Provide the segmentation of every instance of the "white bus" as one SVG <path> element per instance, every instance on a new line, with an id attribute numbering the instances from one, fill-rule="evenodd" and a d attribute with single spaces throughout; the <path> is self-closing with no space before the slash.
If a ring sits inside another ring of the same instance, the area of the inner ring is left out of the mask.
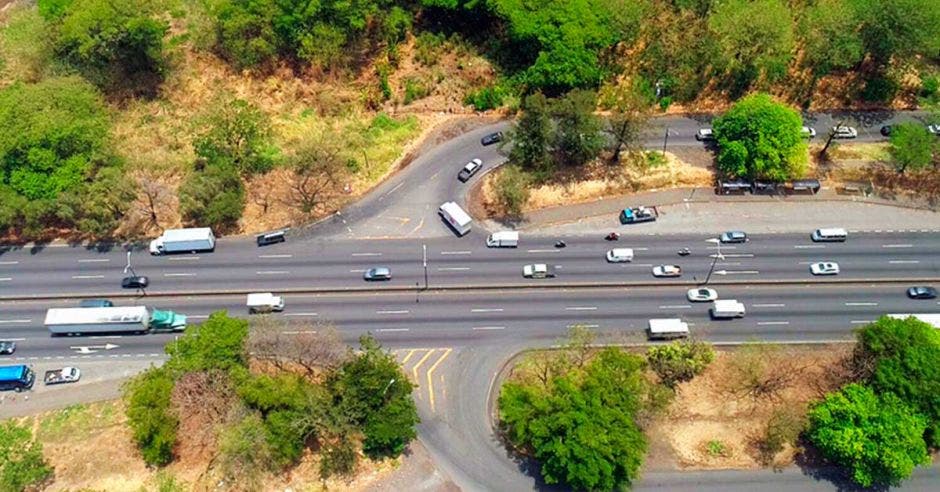
<path id="1" fill-rule="evenodd" d="M 454 202 L 446 202 L 439 207 L 439 214 L 450 226 L 457 234 L 458 236 L 462 236 L 470 232 L 472 220 L 470 216 L 458 205 Z"/>
<path id="2" fill-rule="evenodd" d="M 925 323 L 930 324 L 936 328 L 940 329 L 940 314 L 929 313 L 931 314 L 888 314 L 887 316 L 891 318 L 898 319 L 906 319 L 910 317 L 913 317 Z"/>

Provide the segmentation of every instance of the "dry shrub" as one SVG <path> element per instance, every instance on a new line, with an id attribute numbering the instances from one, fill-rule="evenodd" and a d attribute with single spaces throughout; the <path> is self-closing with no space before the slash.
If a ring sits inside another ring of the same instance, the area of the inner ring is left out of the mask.
<path id="1" fill-rule="evenodd" d="M 171 397 L 171 402 L 178 414 L 187 418 L 180 418 L 177 451 L 181 462 L 208 462 L 215 453 L 217 446 L 217 435 L 220 428 L 230 421 L 231 414 L 238 402 L 233 383 L 225 372 L 218 371 L 186 373 L 175 383 Z"/>
<path id="2" fill-rule="evenodd" d="M 261 316 L 253 319 L 248 342 L 248 351 L 254 361 L 269 365 L 277 370 L 298 372 L 309 378 L 317 378 L 326 372 L 338 368 L 349 358 L 349 351 L 334 326 L 324 323 L 316 323 L 292 325 L 293 331 L 283 331 L 281 322 L 266 316 Z"/>
<path id="3" fill-rule="evenodd" d="M 766 399 L 773 401 L 779 400 L 781 392 L 793 385 L 795 381 L 799 380 L 810 365 L 789 356 L 788 350 L 777 345 L 760 343 L 751 343 L 744 346 L 733 354 L 731 361 L 732 377 L 727 382 L 727 391 L 735 395 L 755 400 Z"/>

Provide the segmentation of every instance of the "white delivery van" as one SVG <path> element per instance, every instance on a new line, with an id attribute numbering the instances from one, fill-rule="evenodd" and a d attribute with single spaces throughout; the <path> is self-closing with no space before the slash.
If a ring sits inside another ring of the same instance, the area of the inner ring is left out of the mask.
<path id="1" fill-rule="evenodd" d="M 732 299 L 726 300 L 717 300 L 713 301 L 713 305 L 710 311 L 713 318 L 717 319 L 732 318 L 737 318 L 744 317 L 746 311 L 743 303 Z"/>
<path id="2" fill-rule="evenodd" d="M 439 207 L 439 214 L 460 237 L 470 232 L 472 220 L 468 214 L 458 205 L 454 202 L 446 202 Z"/>
<path id="3" fill-rule="evenodd" d="M 812 233 L 811 238 L 814 242 L 844 242 L 847 238 L 847 230 L 840 228 L 824 228 L 822 229 L 817 229 Z"/>
<path id="4" fill-rule="evenodd" d="M 668 339 L 688 337 L 689 333 L 688 324 L 677 318 L 671 319 L 650 319 L 648 326 L 648 337 L 651 339 Z"/>
<path id="5" fill-rule="evenodd" d="M 487 237 L 486 242 L 486 247 L 517 247 L 519 240 L 519 233 L 516 231 L 500 231 L 492 234 Z"/>
<path id="6" fill-rule="evenodd" d="M 615 248 L 617 249 L 612 249 L 607 252 L 606 257 L 607 261 L 611 263 L 632 262 L 634 257 L 634 253 L 632 249 L 628 248 Z"/>
<path id="7" fill-rule="evenodd" d="M 247 295 L 247 306 L 250 313 L 257 313 L 278 312 L 283 311 L 285 304 L 284 300 L 282 296 L 276 296 L 271 293 L 251 293 Z"/>

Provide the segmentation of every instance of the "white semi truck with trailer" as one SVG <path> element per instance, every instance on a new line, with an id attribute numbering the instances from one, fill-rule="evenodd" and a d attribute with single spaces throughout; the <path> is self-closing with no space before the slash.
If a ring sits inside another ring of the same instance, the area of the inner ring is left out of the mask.
<path id="1" fill-rule="evenodd" d="M 186 316 L 169 311 L 152 309 L 142 306 L 128 306 L 126 307 L 73 308 L 52 308 L 47 311 L 44 324 L 53 336 L 58 335 L 74 335 L 108 333 L 127 333 L 142 334 L 150 332 L 172 332 L 183 331 L 186 326 Z"/>
<path id="2" fill-rule="evenodd" d="M 174 253 L 193 253 L 206 251 L 210 252 L 214 250 L 215 246 L 216 240 L 211 228 L 187 228 L 183 229 L 171 229 L 165 230 L 161 236 L 151 241 L 149 247 L 150 255 L 160 255 Z"/>

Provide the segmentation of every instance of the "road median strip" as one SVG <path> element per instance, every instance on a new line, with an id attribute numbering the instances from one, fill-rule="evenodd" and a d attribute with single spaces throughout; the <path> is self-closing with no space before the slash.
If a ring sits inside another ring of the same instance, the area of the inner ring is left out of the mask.
<path id="1" fill-rule="evenodd" d="M 476 284 L 430 287 L 426 289 L 406 286 L 328 288 L 308 287 L 275 289 L 277 293 L 282 295 L 299 294 L 357 294 L 370 295 L 385 293 L 436 293 L 451 292 L 519 290 L 541 291 L 549 290 L 585 289 L 648 288 L 672 289 L 682 287 L 701 287 L 701 283 L 690 281 L 665 283 L 660 281 L 638 281 L 632 282 L 554 283 L 528 284 Z M 136 292 L 85 292 L 79 293 L 6 295 L 0 296 L 0 302 L 20 301 L 63 300 L 99 297 L 122 299 L 134 299 L 184 297 L 203 297 L 245 295 L 259 291 L 259 288 L 242 288 L 244 289 L 189 290 L 150 292 L 143 296 Z M 873 284 L 927 284 L 940 282 L 940 277 L 919 277 L 915 278 L 811 279 L 755 279 L 743 280 L 725 279 L 709 282 L 709 286 L 827 286 Z"/>

